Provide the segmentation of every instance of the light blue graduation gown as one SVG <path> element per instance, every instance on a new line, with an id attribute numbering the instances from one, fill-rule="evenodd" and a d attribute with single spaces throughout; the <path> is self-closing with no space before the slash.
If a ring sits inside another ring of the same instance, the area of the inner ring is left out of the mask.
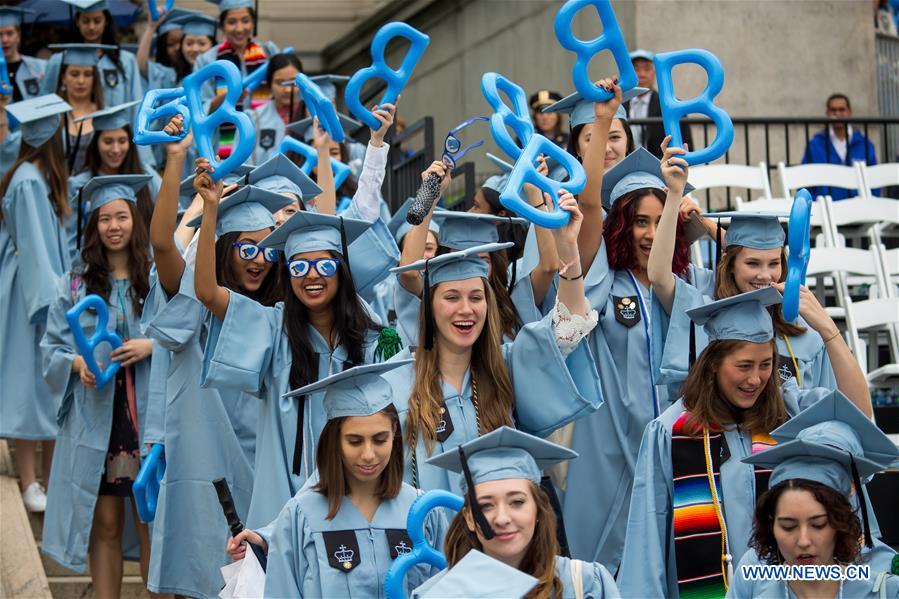
<path id="1" fill-rule="evenodd" d="M 20 64 L 16 72 L 15 79 L 15 83 L 24 99 L 27 100 L 41 95 L 41 83 L 46 69 L 47 61 L 42 59 L 29 56 L 22 55 Z M 55 79 L 53 84 L 55 87 Z"/>
<path id="2" fill-rule="evenodd" d="M 678 385 L 686 378 L 689 367 L 689 349 L 690 321 L 685 312 L 690 309 L 713 302 L 713 290 L 702 290 L 681 279 L 676 279 L 674 300 L 670 316 L 657 300 L 653 300 L 652 313 L 655 334 L 653 338 L 653 359 L 657 383 Z M 781 380 L 785 381 L 793 375 L 789 371 L 794 369 L 790 353 L 791 348 L 798 365 L 803 388 L 823 387 L 836 388 L 836 379 L 821 336 L 800 317 L 798 324 L 807 330 L 799 336 L 789 337 L 789 349 L 783 336 L 778 336 L 776 340 L 778 351 L 781 357 Z M 696 353 L 697 357 L 709 342 L 702 327 L 695 327 Z"/>
<path id="3" fill-rule="evenodd" d="M 874 540 L 872 549 L 864 548 L 855 563 L 870 565 L 871 578 L 864 581 L 844 581 L 841 592 L 837 597 L 866 598 L 874 599 L 881 597 L 893 599 L 899 598 L 899 576 L 891 573 L 891 563 L 896 553 L 893 549 L 878 540 Z M 743 577 L 739 566 L 725 596 L 729 599 L 750 599 L 758 597 L 784 597 L 788 599 L 797 599 L 785 581 L 757 580 L 751 581 Z M 749 549 L 738 565 L 757 565 L 761 563 L 754 549 Z"/>
<path id="4" fill-rule="evenodd" d="M 374 287 L 372 300 L 370 304 L 373 312 L 378 316 L 380 320 L 388 326 L 394 327 L 396 323 L 396 313 L 394 305 L 394 300 L 395 288 L 398 284 L 396 276 L 391 274 L 381 281 Z"/>
<path id="5" fill-rule="evenodd" d="M 58 299 L 57 280 L 70 270 L 70 262 L 62 227 L 50 203 L 48 186 L 41 172 L 31 163 L 25 162 L 17 168 L 2 199 L 3 218 L 0 223 L 0 357 L 0 432 L 2 438 L 46 440 L 55 438 L 58 430 L 56 419 L 59 398 L 49 391 L 41 370 L 39 345 L 45 331 L 48 308 Z"/>
<path id="6" fill-rule="evenodd" d="M 134 53 L 119 49 L 119 59 L 122 68 L 121 72 L 108 55 L 104 54 L 100 57 L 97 67 L 99 73 L 104 102 L 104 106 L 109 107 L 142 99 L 144 91 L 143 83 Z M 45 74 L 41 86 L 43 94 L 55 93 L 63 52 L 58 52 L 48 59 Z M 132 119 L 136 114 L 136 106 L 131 109 Z"/>
<path id="7" fill-rule="evenodd" d="M 584 599 L 610 599 L 620 597 L 617 586 L 611 574 L 602 564 L 595 562 L 583 562 L 582 567 L 581 581 L 574 581 L 572 576 L 570 559 L 562 556 L 556 556 L 556 562 L 555 569 L 563 587 L 561 599 L 576 599 L 578 584 L 582 590 Z"/>
<path id="8" fill-rule="evenodd" d="M 678 597 L 673 528 L 673 479 L 671 458 L 672 426 L 684 411 L 682 400 L 678 400 L 645 428 L 637 462 L 628 518 L 625 545 L 617 578 L 623 597 Z M 731 456 L 720 465 L 719 484 L 730 550 L 736 564 L 748 549 L 756 497 L 764 491 L 756 492 L 754 467 L 741 461 L 752 453 L 751 434 L 736 425 L 723 430 Z M 787 412 L 791 417 L 833 391 L 825 388 L 799 389 L 792 380 L 781 388 Z"/>
<path id="9" fill-rule="evenodd" d="M 277 110 L 275 102 L 270 101 L 248 112 L 256 127 L 256 145 L 249 162 L 255 165 L 260 165 L 279 153 L 279 146 L 285 135 L 286 127 L 284 122 Z"/>
<path id="10" fill-rule="evenodd" d="M 218 60 L 218 52 L 221 44 L 216 44 L 205 52 L 197 56 L 192 70 L 195 72 L 207 65 Z M 215 89 L 212 80 L 208 80 L 201 88 L 201 95 L 205 103 L 210 100 L 215 96 Z M 266 41 L 252 40 L 261 46 L 266 56 L 269 57 L 279 52 L 278 46 L 270 41 Z M 238 64 L 242 77 L 246 78 L 248 74 L 245 64 L 241 57 Z M 261 66 L 258 68 L 265 68 Z"/>
<path id="11" fill-rule="evenodd" d="M 603 401 L 597 374 L 587 340 L 583 339 L 569 355 L 563 357 L 558 347 L 551 322 L 552 315 L 548 315 L 545 319 L 522 328 L 513 342 L 503 344 L 502 352 L 514 391 L 514 418 L 517 429 L 539 436 L 546 436 L 555 429 L 595 411 Z M 422 435 L 417 438 L 415 455 L 418 487 L 424 490 L 444 489 L 461 495 L 461 475 L 426 463 L 427 458 L 452 449 L 479 436 L 468 369 L 464 377 L 461 394 L 447 382 L 441 382 L 446 411 L 452 422 L 453 430 L 443 442 L 436 440 L 430 455 Z M 390 383 L 400 422 L 405 430 L 408 407 L 415 379 L 414 363 L 399 367 L 381 376 Z M 405 481 L 411 484 L 413 480 L 413 452 L 407 451 L 405 463 Z M 408 347 L 392 359 L 406 359 L 412 355 Z"/>
<path id="12" fill-rule="evenodd" d="M 21 129 L 14 131 L 9 131 L 0 144 L 0 179 L 4 176 L 13 165 L 17 159 L 20 151 L 21 143 Z"/>
<path id="13" fill-rule="evenodd" d="M 225 320 L 213 318 L 210 325 L 201 376 L 204 387 L 211 386 L 221 390 L 238 390 L 261 399 L 257 430 L 254 486 L 246 524 L 250 528 L 259 527 L 272 521 L 286 502 L 297 492 L 314 468 L 315 448 L 321 431 L 327 421 L 323 407 L 323 391 L 308 396 L 303 406 L 303 454 L 300 475 L 293 475 L 293 458 L 296 436 L 298 398 L 281 398 L 290 389 L 289 378 L 293 356 L 283 327 L 284 309 L 283 302 L 269 308 L 235 292 L 230 292 L 230 299 Z M 309 324 L 310 339 L 314 351 L 319 354 L 318 378 L 342 371 L 348 367 L 346 348 L 341 345 L 331 350 L 318 332 Z M 372 363 L 378 334 L 369 330 L 364 351 L 364 363 Z"/>
<path id="14" fill-rule="evenodd" d="M 141 78 L 145 89 L 149 90 L 154 89 L 168 89 L 176 87 L 178 82 L 177 78 L 177 74 L 174 68 L 167 66 L 151 60 L 147 62 L 147 78 Z"/>
<path id="15" fill-rule="evenodd" d="M 290 500 L 272 524 L 271 533 L 263 531 L 269 547 L 264 597 L 345 598 L 385 598 L 383 582 L 396 554 L 409 546 L 410 541 L 396 538 L 400 531 L 405 532 L 408 511 L 418 495 L 415 489 L 403 483 L 397 498 L 382 501 L 370 523 L 348 498 L 344 498 L 338 512 L 332 520 L 327 520 L 328 506 L 327 497 L 313 490 L 305 490 Z M 442 547 L 447 522 L 441 510 L 432 510 L 425 520 L 425 537 L 432 547 Z M 431 566 L 419 564 L 408 571 L 403 586 L 407 593 L 438 572 Z M 342 549 L 330 536 L 337 532 L 344 532 L 358 547 Z M 346 561 L 351 557 L 352 552 L 353 567 L 347 570 L 337 558 Z"/>
<path id="16" fill-rule="evenodd" d="M 160 283 L 154 282 L 145 307 L 153 316 L 144 320 L 146 333 L 171 354 L 167 385 L 165 389 L 164 434 L 167 466 L 160 490 L 152 534 L 152 548 L 148 586 L 152 592 L 215 598 L 222 586 L 220 567 L 230 562 L 224 548 L 230 533 L 211 481 L 221 477 L 227 480 L 240 518 L 247 514 L 253 483 L 252 463 L 244 452 L 225 404 L 216 389 L 201 388 L 199 376 L 203 358 L 202 341 L 205 334 L 208 311 L 196 298 L 193 290 L 194 272 L 186 266 L 178 293 L 169 299 Z M 242 404 L 251 409 L 258 409 L 257 403 L 244 400 Z"/>
<path id="17" fill-rule="evenodd" d="M 49 310 L 46 333 L 41 343 L 43 370 L 50 392 L 61 405 L 58 416 L 59 433 L 56 439 L 43 532 L 43 552 L 62 565 L 77 572 L 85 572 L 94 510 L 106 461 L 112 426 L 115 383 L 113 379 L 100 389 L 90 389 L 82 385 L 78 376 L 71 371 L 72 362 L 78 353 L 64 313 L 87 295 L 85 285 L 76 278 L 65 277 L 58 281 L 56 300 Z M 118 297 L 119 284 L 113 283 L 108 309 L 107 329 L 115 332 L 120 302 L 125 308 L 125 317 L 131 338 L 142 338 L 138 315 L 133 312 L 129 295 Z M 138 413 L 138 439 L 146 413 L 150 360 L 147 358 L 133 365 L 135 393 Z M 86 311 L 79 316 L 80 325 L 89 338 L 96 329 L 97 316 Z M 104 365 L 109 364 L 108 351 L 100 349 L 97 356 Z M 125 533 L 123 547 L 133 546 L 136 538 Z M 126 522 L 132 522 L 130 500 L 126 502 Z"/>

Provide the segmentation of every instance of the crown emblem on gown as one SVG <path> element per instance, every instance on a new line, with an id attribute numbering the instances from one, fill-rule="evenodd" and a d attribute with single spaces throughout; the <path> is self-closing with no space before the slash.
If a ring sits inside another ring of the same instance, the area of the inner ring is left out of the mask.
<path id="1" fill-rule="evenodd" d="M 436 433 L 442 433 L 446 431 L 446 423 L 445 419 L 442 419 L 438 424 L 436 428 Z"/>
<path id="2" fill-rule="evenodd" d="M 354 551 L 345 547 L 342 543 L 334 554 L 334 556 L 338 562 L 342 564 L 344 568 L 348 569 L 353 566 L 351 563 L 354 556 Z"/>
<path id="3" fill-rule="evenodd" d="M 394 547 L 395 551 L 396 551 L 397 555 L 403 555 L 411 553 L 412 549 L 405 544 L 404 540 L 401 540 L 399 544 Z"/>

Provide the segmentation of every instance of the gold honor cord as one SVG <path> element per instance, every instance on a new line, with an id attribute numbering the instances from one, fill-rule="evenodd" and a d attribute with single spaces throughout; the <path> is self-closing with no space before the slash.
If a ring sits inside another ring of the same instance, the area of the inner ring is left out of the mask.
<path id="1" fill-rule="evenodd" d="M 801 389 L 802 383 L 800 371 L 799 367 L 798 362 L 793 352 L 789 339 L 787 335 L 782 335 L 787 347 L 789 354 L 794 366 L 795 371 L 798 385 Z"/>
<path id="2" fill-rule="evenodd" d="M 721 540 L 721 559 L 722 577 L 724 582 L 725 590 L 729 588 L 728 567 L 730 557 L 727 548 L 727 533 L 726 524 L 720 506 L 712 467 L 708 427 L 706 424 L 703 428 L 703 436 L 704 452 L 706 467 L 706 471 L 713 503 L 718 520 L 722 535 Z"/>

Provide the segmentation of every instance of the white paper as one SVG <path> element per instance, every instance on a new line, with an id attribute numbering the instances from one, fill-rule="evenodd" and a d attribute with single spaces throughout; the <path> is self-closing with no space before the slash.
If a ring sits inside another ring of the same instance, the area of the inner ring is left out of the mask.
<path id="1" fill-rule="evenodd" d="M 255 599 L 263 596 L 265 580 L 265 573 L 258 561 L 254 552 L 248 546 L 244 559 L 227 565 L 221 568 L 222 574 L 226 584 L 218 596 L 223 599 Z"/>

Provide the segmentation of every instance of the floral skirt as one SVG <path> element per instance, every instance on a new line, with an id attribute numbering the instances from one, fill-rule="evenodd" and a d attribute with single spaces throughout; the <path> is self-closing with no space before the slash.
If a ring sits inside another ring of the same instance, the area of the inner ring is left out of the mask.
<path id="1" fill-rule="evenodd" d="M 113 418 L 105 466 L 99 490 L 100 495 L 127 497 L 132 495 L 132 485 L 140 469 L 140 450 L 138 434 L 137 417 L 132 367 L 118 369 L 114 383 L 115 387 L 113 406 Z"/>

